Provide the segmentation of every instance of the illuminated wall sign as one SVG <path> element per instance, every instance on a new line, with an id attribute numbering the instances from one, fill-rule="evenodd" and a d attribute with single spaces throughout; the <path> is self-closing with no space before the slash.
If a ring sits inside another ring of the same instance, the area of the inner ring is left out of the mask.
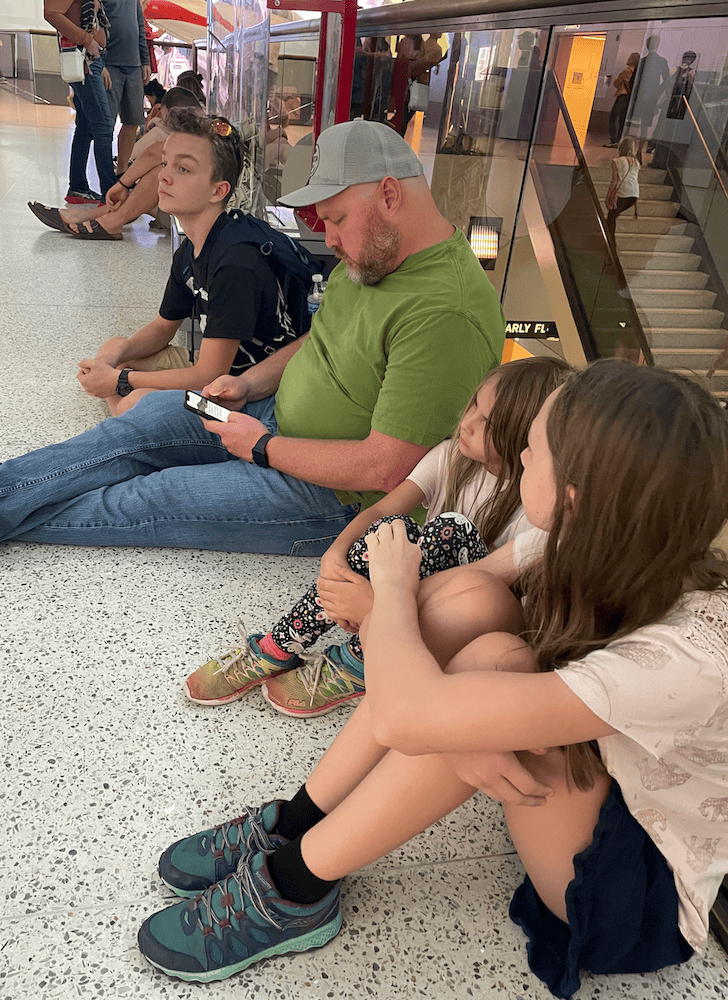
<path id="1" fill-rule="evenodd" d="M 506 324 L 506 336 L 513 337 L 530 337 L 535 339 L 548 338 L 558 338 L 558 332 L 556 323 L 552 321 L 511 321 Z"/>

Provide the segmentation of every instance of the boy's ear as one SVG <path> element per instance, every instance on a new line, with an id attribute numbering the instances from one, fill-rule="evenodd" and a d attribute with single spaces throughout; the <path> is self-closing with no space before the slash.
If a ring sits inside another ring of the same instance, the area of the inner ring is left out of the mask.
<path id="1" fill-rule="evenodd" d="M 211 199 L 214 202 L 219 202 L 224 200 L 231 191 L 231 186 L 229 182 L 225 180 L 222 180 L 215 183 L 214 193 Z"/>

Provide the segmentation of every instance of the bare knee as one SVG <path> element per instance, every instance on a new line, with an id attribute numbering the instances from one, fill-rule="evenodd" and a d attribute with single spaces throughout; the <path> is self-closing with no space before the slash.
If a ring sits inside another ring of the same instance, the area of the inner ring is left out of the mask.
<path id="1" fill-rule="evenodd" d="M 419 612 L 421 621 L 429 616 L 440 618 L 446 615 L 464 618 L 476 618 L 482 620 L 484 627 L 481 632 L 503 631 L 517 634 L 523 629 L 522 607 L 508 587 L 495 576 L 473 564 L 446 571 L 435 575 L 422 581 L 418 595 Z"/>
<path id="2" fill-rule="evenodd" d="M 518 636 L 507 632 L 492 632 L 478 637 L 464 649 L 454 656 L 446 668 L 446 673 L 457 673 L 478 670 L 517 672 L 532 672 L 535 668 L 535 661 L 532 650 L 525 641 Z"/>

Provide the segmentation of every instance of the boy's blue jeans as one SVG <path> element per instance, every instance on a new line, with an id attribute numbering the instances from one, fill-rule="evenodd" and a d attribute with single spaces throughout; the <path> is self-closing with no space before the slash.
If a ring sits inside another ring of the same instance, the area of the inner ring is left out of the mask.
<path id="1" fill-rule="evenodd" d="M 182 391 L 157 391 L 141 398 L 131 410 L 71 439 L 10 460 L 0 465 L 0 539 L 64 544 L 156 546 L 320 556 L 357 512 L 356 505 L 342 506 L 332 490 L 236 459 L 223 447 L 218 437 L 206 431 L 199 417 L 183 408 Z M 273 433 L 277 428 L 274 413 L 275 396 L 249 404 L 244 410 L 264 423 Z"/>

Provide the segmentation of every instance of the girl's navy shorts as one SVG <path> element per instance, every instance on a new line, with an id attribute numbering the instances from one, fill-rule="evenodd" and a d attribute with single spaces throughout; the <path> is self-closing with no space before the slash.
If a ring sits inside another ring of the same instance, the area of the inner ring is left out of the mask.
<path id="1" fill-rule="evenodd" d="M 615 781 L 600 813 L 592 843 L 574 859 L 575 876 L 566 891 L 568 925 L 554 915 L 540 900 L 528 876 L 517 890 L 511 903 L 510 916 L 525 932 L 529 939 L 527 950 L 530 969 L 545 983 L 553 995 L 566 1000 L 580 988 L 580 969 L 596 973 L 643 973 L 682 963 L 692 956 L 693 950 L 678 930 L 678 896 L 673 876 L 665 859 L 648 835 L 627 809 L 620 790 Z"/>

